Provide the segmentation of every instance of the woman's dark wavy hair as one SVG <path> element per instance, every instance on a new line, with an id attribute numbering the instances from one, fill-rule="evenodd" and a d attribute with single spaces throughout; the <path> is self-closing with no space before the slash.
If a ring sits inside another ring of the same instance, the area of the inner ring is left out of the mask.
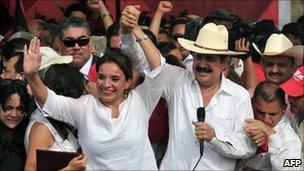
<path id="1" fill-rule="evenodd" d="M 127 57 L 116 51 L 109 51 L 106 53 L 99 59 L 98 60 L 96 64 L 96 72 L 98 73 L 99 68 L 102 64 L 106 63 L 110 63 L 112 62 L 118 65 L 119 68 L 123 71 L 124 75 L 126 78 L 126 80 L 134 78 L 133 77 L 133 75 L 131 63 L 129 59 Z"/>
<path id="2" fill-rule="evenodd" d="M 54 64 L 49 67 L 44 76 L 44 80 L 43 80 L 46 86 L 55 92 L 56 94 L 74 98 L 79 98 L 84 93 L 85 89 L 84 80 L 85 80 L 83 75 L 76 69 L 72 67 L 67 64 Z M 76 130 L 71 126 L 66 123 L 47 117 L 47 118 L 59 134 L 63 140 L 67 139 L 68 135 L 68 130 L 72 131 Z"/>
<path id="3" fill-rule="evenodd" d="M 8 101 L 11 96 L 12 95 L 16 93 L 20 96 L 20 103 L 22 110 L 23 113 L 25 113 L 29 110 L 30 98 L 26 87 L 26 83 L 20 80 L 6 79 L 2 79 L 4 80 L 0 80 L 0 104 L 3 111 L 5 111 L 6 108 L 4 107 Z"/>

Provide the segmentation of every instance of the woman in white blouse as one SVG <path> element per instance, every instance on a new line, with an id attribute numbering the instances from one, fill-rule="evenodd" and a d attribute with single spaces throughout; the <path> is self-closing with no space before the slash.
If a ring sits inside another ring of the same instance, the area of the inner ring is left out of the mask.
<path id="1" fill-rule="evenodd" d="M 72 132 L 74 128 L 64 122 L 58 121 L 48 117 L 45 117 L 42 112 L 38 108 L 31 114 L 31 119 L 28 125 L 25 135 L 24 141 L 27 154 L 27 158 L 25 166 L 25 170 L 36 170 L 36 149 L 42 149 L 54 151 L 77 152 L 78 148 L 78 142 L 76 138 Z M 52 90 L 58 94 L 61 95 L 73 98 L 78 98 L 83 95 L 84 91 L 84 78 L 82 74 L 76 69 L 66 64 L 56 64 L 49 67 L 46 72 L 44 76 L 44 83 Z M 76 170 L 83 169 L 86 163 L 86 159 L 83 155 L 79 155 L 72 160 L 69 165 L 62 169 L 65 170 Z"/>
<path id="2" fill-rule="evenodd" d="M 161 61 L 160 54 L 152 43 L 137 25 L 138 18 L 140 13 L 137 6 L 127 6 L 124 10 L 121 19 L 125 27 L 129 28 L 137 39 L 143 50 L 149 63 L 150 71 L 147 75 L 144 83 L 133 90 L 129 91 L 132 78 L 132 71 L 131 64 L 127 58 L 117 53 L 112 53 L 106 54 L 96 63 L 97 75 L 97 79 L 98 99 L 90 95 L 84 95 L 78 99 L 74 99 L 57 95 L 46 87 L 41 80 L 37 72 L 40 65 L 40 58 L 39 51 L 40 41 L 36 38 L 32 39 L 29 49 L 25 48 L 24 70 L 30 86 L 33 90 L 36 101 L 40 108 L 51 117 L 71 124 L 78 129 L 78 138 L 84 154 L 88 157 L 87 170 L 156 170 L 157 168 L 152 148 L 148 138 L 148 122 L 151 114 L 161 95 L 158 90 L 152 89 L 155 87 L 160 87 L 161 83 L 157 80 L 161 72 L 163 60 Z M 156 86 L 153 84 L 160 84 Z"/>

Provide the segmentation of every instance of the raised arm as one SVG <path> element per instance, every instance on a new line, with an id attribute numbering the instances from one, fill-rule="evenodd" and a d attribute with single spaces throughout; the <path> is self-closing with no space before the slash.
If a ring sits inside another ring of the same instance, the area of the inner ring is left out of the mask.
<path id="1" fill-rule="evenodd" d="M 122 14 L 120 23 L 121 23 L 122 30 L 126 30 L 123 32 L 131 31 L 133 31 L 132 32 L 143 50 L 149 64 L 150 68 L 151 71 L 158 67 L 161 64 L 160 59 L 160 54 L 159 52 L 150 39 L 146 36 L 142 30 L 138 25 L 138 20 L 140 13 L 139 8 L 141 7 L 137 5 L 133 6 L 126 6 L 123 11 Z"/>
<path id="2" fill-rule="evenodd" d="M 172 3 L 168 1 L 160 1 L 157 9 L 154 15 L 150 25 L 149 28 L 149 29 L 156 37 L 158 36 L 161 22 L 161 20 L 164 14 L 171 11 L 173 7 Z"/>
<path id="3" fill-rule="evenodd" d="M 26 78 L 33 94 L 40 108 L 43 108 L 45 101 L 46 103 L 47 96 L 48 96 L 46 87 L 39 76 L 38 73 L 39 68 L 41 63 L 40 44 L 40 40 L 35 37 L 35 38 L 31 40 L 29 48 L 25 45 L 24 50 L 24 60 L 23 67 Z"/>
<path id="4" fill-rule="evenodd" d="M 97 10 L 100 15 L 103 21 L 103 23 L 105 27 L 106 31 L 113 23 L 113 20 L 107 8 L 103 2 L 102 0 L 88 0 L 87 2 L 89 6 L 93 11 L 93 12 Z"/>
<path id="5" fill-rule="evenodd" d="M 251 89 L 256 87 L 258 83 L 258 81 L 251 55 L 250 54 L 247 58 L 243 59 L 244 67 L 244 76 L 245 78 L 244 83 L 242 83 L 246 90 L 247 89 Z M 247 42 L 245 38 L 241 39 L 240 39 L 235 42 L 235 47 L 237 51 L 249 52 L 249 48 L 250 44 L 248 40 Z"/>

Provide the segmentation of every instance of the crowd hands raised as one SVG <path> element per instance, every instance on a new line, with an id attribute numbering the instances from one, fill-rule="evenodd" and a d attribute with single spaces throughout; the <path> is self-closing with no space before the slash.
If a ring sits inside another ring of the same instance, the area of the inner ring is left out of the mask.
<path id="1" fill-rule="evenodd" d="M 304 154 L 303 137 L 304 125 L 304 106 L 303 29 L 303 16 L 295 23 L 286 24 L 281 31 L 269 25 L 270 21 L 263 21 L 270 29 L 260 32 L 251 29 L 249 36 L 235 28 L 231 19 L 232 15 L 223 10 L 214 10 L 204 19 L 194 15 L 189 15 L 175 19 L 169 30 L 161 21 L 174 7 L 170 1 L 160 1 L 147 30 L 143 28 L 140 20 L 142 11 L 139 5 L 129 5 L 124 8 L 118 21 L 114 22 L 103 0 L 87 0 L 86 5 L 78 3 L 73 4 L 65 10 L 65 18 L 60 25 L 49 24 L 41 20 L 34 20 L 28 24 L 29 32 L 19 32 L 2 40 L 1 53 L 1 60 L 3 67 L 0 84 L 0 119 L 0 144 L 0 170 L 37 170 L 36 150 L 41 149 L 54 151 L 77 152 L 80 148 L 83 153 L 72 159 L 62 170 L 244 170 L 248 169 L 263 170 L 303 170 Z M 95 18 L 100 17 L 106 30 L 105 36 L 93 36 L 88 21 L 92 13 Z M 198 110 L 203 106 L 205 111 L 203 122 L 198 120 Z M 302 161 L 302 165 L 285 165 L 290 159 Z M 35 26 L 44 27 L 38 30 Z M 88 14 L 87 8 L 93 12 Z"/>

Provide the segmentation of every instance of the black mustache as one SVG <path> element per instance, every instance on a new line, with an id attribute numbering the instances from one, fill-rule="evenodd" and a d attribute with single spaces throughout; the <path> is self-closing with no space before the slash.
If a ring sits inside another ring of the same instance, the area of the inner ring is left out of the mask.
<path id="1" fill-rule="evenodd" d="M 269 73 L 269 76 L 282 76 L 282 74 L 280 73 Z"/>
<path id="2" fill-rule="evenodd" d="M 206 67 L 202 67 L 199 66 L 195 67 L 195 70 L 199 72 L 210 73 L 214 72 L 213 71 L 212 69 Z"/>

